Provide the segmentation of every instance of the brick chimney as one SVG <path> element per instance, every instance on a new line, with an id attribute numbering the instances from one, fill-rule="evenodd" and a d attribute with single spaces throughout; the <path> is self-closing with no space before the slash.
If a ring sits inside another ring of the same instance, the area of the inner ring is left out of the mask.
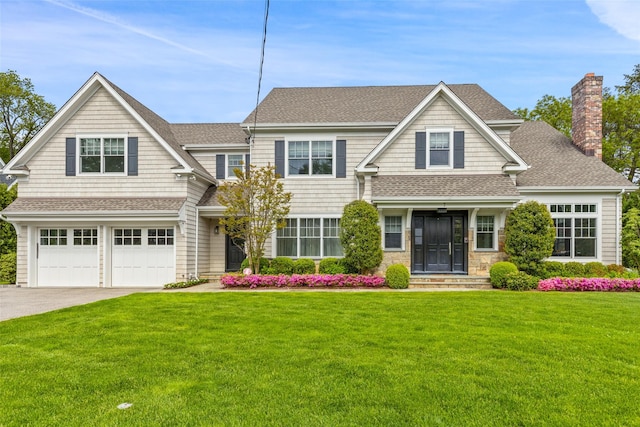
<path id="1" fill-rule="evenodd" d="M 596 156 L 602 160 L 602 92 L 603 76 L 594 76 L 594 73 L 589 73 L 572 88 L 572 135 L 573 143 L 581 149 L 587 156 Z"/>

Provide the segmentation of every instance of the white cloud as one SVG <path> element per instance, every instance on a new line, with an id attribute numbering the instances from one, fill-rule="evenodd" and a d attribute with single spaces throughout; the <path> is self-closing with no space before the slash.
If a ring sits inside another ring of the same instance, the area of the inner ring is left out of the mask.
<path id="1" fill-rule="evenodd" d="M 640 41 L 640 26 L 637 24 L 640 19 L 640 3 L 636 0 L 586 0 L 586 3 L 601 22 L 610 27 L 623 36 L 632 40 Z"/>

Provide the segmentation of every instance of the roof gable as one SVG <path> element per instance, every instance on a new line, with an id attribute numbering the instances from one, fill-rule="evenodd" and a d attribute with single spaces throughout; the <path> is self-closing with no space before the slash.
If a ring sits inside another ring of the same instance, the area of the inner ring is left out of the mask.
<path id="1" fill-rule="evenodd" d="M 54 116 L 5 167 L 7 173 L 18 174 L 24 174 L 25 170 L 18 167 L 24 165 L 48 140 L 56 134 L 60 129 L 100 88 L 104 88 L 174 159 L 185 172 L 194 173 L 211 182 L 215 182 L 214 178 L 188 153 L 183 150 L 173 134 L 169 123 L 98 73 L 94 73 L 90 79 L 72 96 Z"/>
<path id="2" fill-rule="evenodd" d="M 487 140 L 494 149 L 501 154 L 510 165 L 506 166 L 506 171 L 515 172 L 526 170 L 527 166 L 523 159 L 490 128 L 480 116 L 468 105 L 464 102 L 445 84 L 441 81 L 430 93 L 426 95 L 416 107 L 404 117 L 400 123 L 360 162 L 356 168 L 357 172 L 375 172 L 376 168 L 371 168 L 371 165 L 415 120 L 429 108 L 438 97 L 442 97 L 447 102 L 486 140 Z"/>

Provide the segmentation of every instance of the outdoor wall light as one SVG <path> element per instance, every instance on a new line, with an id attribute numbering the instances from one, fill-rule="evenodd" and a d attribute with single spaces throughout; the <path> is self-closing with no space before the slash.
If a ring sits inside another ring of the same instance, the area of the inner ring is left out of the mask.
<path id="1" fill-rule="evenodd" d="M 219 227 L 217 224 L 214 228 L 214 234 L 218 235 L 220 230 L 219 231 Z"/>

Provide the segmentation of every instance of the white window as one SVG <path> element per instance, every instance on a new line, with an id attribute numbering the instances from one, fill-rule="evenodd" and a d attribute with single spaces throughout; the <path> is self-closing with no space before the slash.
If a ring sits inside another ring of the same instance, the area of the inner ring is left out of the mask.
<path id="1" fill-rule="evenodd" d="M 79 169 L 81 173 L 96 173 L 100 174 L 113 173 L 117 173 L 121 174 L 125 173 L 126 154 L 125 141 L 125 137 L 81 137 L 79 140 Z"/>
<path id="2" fill-rule="evenodd" d="M 385 249 L 400 249 L 402 246 L 402 216 L 385 216 L 384 230 L 385 244 Z"/>
<path id="3" fill-rule="evenodd" d="M 244 154 L 231 154 L 226 156 L 227 160 L 227 178 L 236 178 L 235 169 L 244 170 Z"/>
<path id="4" fill-rule="evenodd" d="M 73 229 L 73 242 L 74 246 L 95 246 L 98 244 L 97 239 L 97 231 L 99 230 L 95 229 Z"/>
<path id="5" fill-rule="evenodd" d="M 427 130 L 427 163 L 429 167 L 452 167 L 453 157 L 453 134 L 452 130 L 446 129 Z"/>
<path id="6" fill-rule="evenodd" d="M 174 243 L 174 232 L 173 228 L 168 228 L 166 229 L 148 229 L 147 234 L 147 242 L 148 246 L 172 246 Z"/>
<path id="7" fill-rule="evenodd" d="M 556 231 L 556 239 L 552 256 L 556 257 L 577 258 L 597 258 L 597 204 L 550 204 L 549 208 L 554 224 Z"/>
<path id="8" fill-rule="evenodd" d="M 476 216 L 476 249 L 482 250 L 485 249 L 495 249 L 495 239 L 494 226 L 495 220 L 494 216 Z"/>
<path id="9" fill-rule="evenodd" d="M 342 248 L 339 238 L 340 229 L 339 224 L 339 218 L 290 218 L 286 220 L 286 226 L 278 230 L 276 234 L 276 250 L 277 256 L 322 258 L 323 257 L 338 257 L 343 255 Z"/>
<path id="10" fill-rule="evenodd" d="M 292 176 L 297 175 L 307 176 L 312 175 L 333 175 L 334 140 L 292 140 L 288 142 L 288 157 L 287 161 L 288 167 L 288 175 Z"/>
<path id="11" fill-rule="evenodd" d="M 116 246 L 142 246 L 142 230 L 138 228 L 134 229 L 126 228 L 124 229 L 114 229 L 114 239 L 113 244 Z"/>
<path id="12" fill-rule="evenodd" d="M 40 245 L 45 246 L 67 246 L 67 229 L 40 229 Z"/>

